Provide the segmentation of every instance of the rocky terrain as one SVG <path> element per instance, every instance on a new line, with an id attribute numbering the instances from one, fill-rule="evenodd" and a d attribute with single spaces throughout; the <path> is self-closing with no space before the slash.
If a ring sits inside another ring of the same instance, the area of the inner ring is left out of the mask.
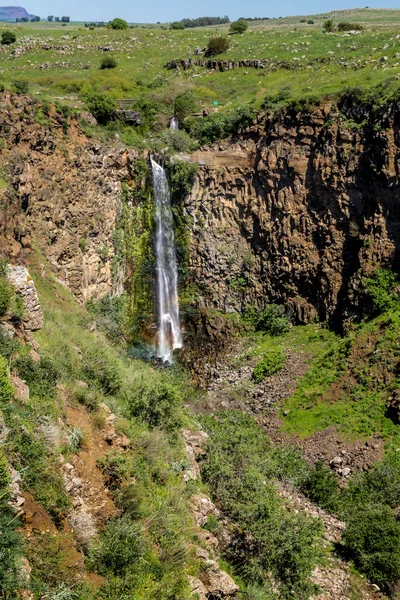
<path id="1" fill-rule="evenodd" d="M 398 133 L 399 105 L 391 104 L 381 115 L 379 125 L 372 126 L 367 113 L 348 110 L 345 119 L 334 103 L 325 103 L 311 112 L 286 111 L 273 120 L 263 116 L 232 142 L 224 142 L 194 153 L 190 158 L 201 166 L 195 186 L 185 205 L 193 223 L 191 234 L 191 264 L 203 305 L 224 312 L 238 311 L 247 304 L 284 303 L 293 313 L 297 322 L 307 322 L 315 318 L 338 325 L 345 314 L 352 315 L 357 309 L 357 295 L 362 275 L 370 270 L 372 264 L 397 265 L 399 244 L 397 198 L 400 153 Z"/>

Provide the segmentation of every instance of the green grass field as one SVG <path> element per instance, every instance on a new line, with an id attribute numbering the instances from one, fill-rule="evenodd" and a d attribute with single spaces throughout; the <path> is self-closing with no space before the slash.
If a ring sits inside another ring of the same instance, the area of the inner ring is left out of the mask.
<path id="1" fill-rule="evenodd" d="M 115 99 L 152 100 L 162 107 L 166 116 L 172 114 L 174 100 L 177 94 L 191 89 L 199 109 L 210 108 L 217 100 L 221 111 L 250 102 L 258 110 L 267 94 L 274 94 L 283 88 L 294 98 L 312 95 L 322 96 L 337 93 L 347 87 L 358 86 L 368 88 L 385 81 L 395 81 L 400 75 L 400 10 L 363 10 L 342 11 L 321 15 L 251 22 L 248 31 L 242 35 L 230 36 L 231 48 L 219 58 L 240 59 L 270 59 L 273 67 L 262 70 L 242 68 L 224 72 L 209 70 L 203 67 L 195 67 L 187 71 L 168 71 L 163 67 L 169 60 L 193 57 L 195 46 L 204 47 L 211 36 L 228 34 L 229 25 L 173 31 L 166 29 L 137 27 L 123 31 L 117 31 L 101 28 L 90 31 L 81 24 L 72 23 L 67 25 L 43 22 L 36 24 L 0 25 L 0 32 L 10 27 L 18 36 L 16 44 L 1 47 L 0 83 L 8 87 L 17 79 L 28 79 L 31 93 L 39 98 L 51 100 L 59 99 L 79 108 L 84 94 L 94 88 L 107 93 Z M 360 23 L 366 29 L 358 34 L 339 33 L 327 34 L 323 33 L 323 21 L 332 17 L 336 24 L 343 21 Z M 100 60 L 109 53 L 118 60 L 118 68 L 111 70 L 99 70 Z M 278 61 L 285 61 L 287 67 L 281 68 Z M 315 22 L 311 25 L 301 21 L 309 19 Z"/>

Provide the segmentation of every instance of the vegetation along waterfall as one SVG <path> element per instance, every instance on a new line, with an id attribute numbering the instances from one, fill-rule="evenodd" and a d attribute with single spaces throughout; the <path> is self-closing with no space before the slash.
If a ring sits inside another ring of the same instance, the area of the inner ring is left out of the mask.
<path id="1" fill-rule="evenodd" d="M 174 243 L 173 220 L 168 183 L 164 168 L 151 159 L 156 209 L 155 213 L 156 227 L 156 262 L 158 319 L 157 354 L 165 362 L 171 362 L 173 351 L 178 348 L 182 347 L 182 340 L 179 316 L 179 305 L 177 287 L 178 278 L 177 273 L 177 263 Z"/>

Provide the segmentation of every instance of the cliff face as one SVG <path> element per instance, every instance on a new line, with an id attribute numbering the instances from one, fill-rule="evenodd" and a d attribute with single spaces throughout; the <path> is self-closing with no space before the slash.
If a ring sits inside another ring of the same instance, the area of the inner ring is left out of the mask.
<path id="1" fill-rule="evenodd" d="M 74 121 L 51 108 L 48 114 L 43 114 L 41 106 L 26 98 L 6 94 L 0 96 L 0 135 L 4 142 L 0 146 L 0 241 L 3 253 L 13 260 L 20 260 L 34 242 L 48 260 L 57 278 L 81 300 L 100 297 L 113 289 L 122 290 L 123 272 L 112 273 L 113 255 L 113 236 L 117 217 L 120 210 L 121 181 L 129 181 L 131 160 L 129 153 L 123 150 L 105 148 L 85 136 Z"/>
<path id="2" fill-rule="evenodd" d="M 196 153 L 193 157 L 201 166 L 196 184 L 186 203 L 186 208 L 192 220 L 191 259 L 194 280 L 200 290 L 202 306 L 226 312 L 241 310 L 246 304 L 283 303 L 291 309 L 300 323 L 317 317 L 337 323 L 357 309 L 357 294 L 362 276 L 376 266 L 389 264 L 398 269 L 400 202 L 399 176 L 400 160 L 400 106 L 391 106 L 376 119 L 355 109 L 345 117 L 328 103 L 309 114 L 288 112 L 273 121 L 262 117 L 233 143 L 224 143 Z"/>

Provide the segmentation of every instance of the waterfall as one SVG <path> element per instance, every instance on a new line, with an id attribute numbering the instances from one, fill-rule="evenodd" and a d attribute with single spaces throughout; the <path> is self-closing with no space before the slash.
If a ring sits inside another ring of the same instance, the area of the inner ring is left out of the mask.
<path id="1" fill-rule="evenodd" d="M 169 128 L 172 130 L 178 130 L 179 128 L 179 124 L 178 120 L 174 117 L 170 120 L 170 123 Z"/>
<path id="2" fill-rule="evenodd" d="M 174 349 L 182 348 L 182 339 L 180 327 L 177 285 L 178 280 L 176 255 L 174 244 L 173 219 L 170 201 L 170 193 L 166 175 L 164 169 L 152 159 L 151 160 L 155 199 L 156 249 L 156 282 L 158 314 L 157 354 L 165 362 L 171 362 Z"/>

